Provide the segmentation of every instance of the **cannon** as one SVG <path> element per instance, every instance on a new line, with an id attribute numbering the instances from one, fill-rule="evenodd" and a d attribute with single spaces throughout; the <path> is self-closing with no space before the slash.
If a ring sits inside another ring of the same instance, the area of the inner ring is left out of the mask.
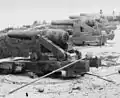
<path id="1" fill-rule="evenodd" d="M 32 37 L 33 36 L 39 34 L 42 36 L 44 36 L 55 43 L 55 44 L 61 46 L 59 47 L 66 48 L 67 47 L 67 43 L 69 39 L 69 35 L 68 32 L 63 31 L 65 30 L 55 29 L 46 29 L 44 30 L 37 30 L 39 31 L 34 30 L 30 30 L 22 31 L 23 30 L 15 31 L 17 30 L 9 32 L 8 33 L 8 37 L 16 38 L 25 39 L 31 39 Z"/>
<path id="2" fill-rule="evenodd" d="M 75 75 L 82 74 L 89 71 L 89 67 L 91 66 L 93 67 L 90 63 L 89 65 L 89 60 L 87 59 L 82 59 L 80 51 L 72 49 L 70 50 L 69 51 L 67 46 L 66 48 L 59 46 L 61 45 L 60 43 L 68 44 L 67 43 L 69 37 L 65 37 L 64 39 L 64 36 L 68 36 L 68 33 L 62 30 L 50 29 L 46 29 L 48 30 L 40 31 L 30 30 L 29 32 L 28 30 L 22 31 L 14 31 L 8 32 L 7 37 L 5 37 L 6 46 L 9 50 L 9 52 L 12 51 L 14 51 L 10 56 L 0 60 L 0 70 L 5 70 L 10 73 L 15 73 L 19 72 L 28 71 L 32 72 L 38 75 L 43 75 L 50 72 L 67 65 L 68 64 L 70 65 L 64 68 L 66 69 L 59 70 L 61 71 L 59 72 L 65 71 L 66 73 L 66 77 L 71 77 Z M 96 64 L 93 66 L 96 67 L 100 66 L 99 65 L 96 59 Z M 15 49 L 19 49 L 19 51 L 15 54 L 13 53 L 17 50 Z M 21 56 L 19 56 L 20 54 L 21 52 Z"/>
<path id="3" fill-rule="evenodd" d="M 107 40 L 107 36 L 105 34 L 103 35 L 101 30 L 99 29 L 97 24 L 96 21 L 90 18 L 84 17 L 75 19 L 64 20 L 52 21 L 51 24 L 54 25 L 59 25 L 57 26 L 62 25 L 69 25 L 73 27 L 73 30 L 72 37 L 70 38 L 70 42 L 76 45 L 86 45 L 84 44 L 89 45 L 94 45 L 92 44 L 97 45 L 103 45 L 105 44 Z"/>
<path id="4" fill-rule="evenodd" d="M 116 23 L 110 21 L 114 20 L 113 19 L 113 16 L 106 16 L 102 17 L 98 14 L 93 14 L 95 13 L 91 14 L 93 13 L 89 14 L 91 13 L 81 13 L 80 15 L 72 16 L 68 17 L 71 19 L 81 19 L 82 17 L 86 17 L 86 19 L 84 18 L 85 19 L 87 24 L 90 26 L 92 26 L 92 27 L 96 25 L 98 28 L 98 30 L 103 31 L 107 32 L 106 33 L 106 36 L 108 40 L 113 40 L 115 35 L 114 32 L 114 31 L 117 27 L 116 28 Z"/>

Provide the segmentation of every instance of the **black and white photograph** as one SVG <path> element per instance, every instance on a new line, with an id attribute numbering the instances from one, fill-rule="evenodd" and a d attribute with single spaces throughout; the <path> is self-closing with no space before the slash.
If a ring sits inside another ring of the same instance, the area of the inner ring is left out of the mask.
<path id="1" fill-rule="evenodd" d="M 120 33 L 120 0 L 0 0 L 0 98 L 120 98 Z"/>

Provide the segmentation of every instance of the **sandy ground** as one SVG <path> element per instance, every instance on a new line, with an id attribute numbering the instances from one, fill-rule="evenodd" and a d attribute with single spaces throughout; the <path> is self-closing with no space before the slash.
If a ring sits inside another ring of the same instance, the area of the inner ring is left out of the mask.
<path id="1" fill-rule="evenodd" d="M 102 56 L 100 57 L 104 60 L 101 62 L 105 65 L 104 66 L 97 68 L 91 68 L 89 73 L 101 76 L 102 78 L 110 80 L 109 82 L 98 77 L 89 75 L 86 74 L 84 77 L 80 77 L 72 79 L 58 79 L 46 78 L 42 79 L 38 82 L 37 82 L 18 91 L 12 94 L 8 95 L 7 94 L 7 93 L 16 88 L 21 86 L 34 80 L 34 79 L 29 78 L 28 76 L 14 75 L 0 75 L 0 97 L 3 97 L 3 95 L 6 95 L 5 98 L 120 98 L 120 75 L 118 72 L 118 71 L 120 68 L 120 44 L 119 46 L 120 38 L 120 33 L 119 26 L 118 28 L 115 32 L 115 39 L 111 41 L 107 41 L 109 42 L 104 46 L 100 47 L 91 46 L 81 47 L 74 47 L 82 51 L 83 56 L 88 52 L 93 52 L 94 55 Z"/>

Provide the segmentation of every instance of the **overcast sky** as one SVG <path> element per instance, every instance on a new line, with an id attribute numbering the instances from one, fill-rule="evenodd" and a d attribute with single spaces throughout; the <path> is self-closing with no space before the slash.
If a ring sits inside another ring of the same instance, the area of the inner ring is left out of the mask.
<path id="1" fill-rule="evenodd" d="M 10 26 L 20 26 L 24 24 L 31 24 L 36 20 L 48 20 L 46 21 L 61 19 L 67 19 L 69 15 L 78 15 L 82 12 L 91 13 L 98 13 L 100 9 L 102 9 L 104 13 L 110 13 L 110 15 L 115 8 L 116 10 L 116 12 L 120 12 L 120 0 L 0 0 L 0 29 Z"/>

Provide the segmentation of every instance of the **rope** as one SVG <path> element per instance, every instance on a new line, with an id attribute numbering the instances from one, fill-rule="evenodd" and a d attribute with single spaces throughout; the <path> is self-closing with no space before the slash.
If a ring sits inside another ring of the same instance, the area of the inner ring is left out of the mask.
<path id="1" fill-rule="evenodd" d="M 88 73 L 84 73 L 86 74 L 97 77 L 98 78 L 99 78 L 108 82 L 110 82 L 114 84 L 116 84 L 116 82 L 108 79 L 106 79 L 98 75 Z"/>

